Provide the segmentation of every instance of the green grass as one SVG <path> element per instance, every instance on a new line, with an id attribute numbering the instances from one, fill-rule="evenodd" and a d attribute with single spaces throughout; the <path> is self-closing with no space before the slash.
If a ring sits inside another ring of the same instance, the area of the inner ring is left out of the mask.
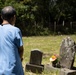
<path id="1" fill-rule="evenodd" d="M 28 63 L 30 58 L 30 54 L 31 50 L 36 49 L 38 49 L 42 51 L 44 55 L 45 54 L 44 56 L 43 54 L 42 63 L 44 65 L 50 63 L 49 59 L 51 56 L 51 55 L 55 54 L 59 54 L 60 46 L 60 45 L 62 41 L 65 37 L 71 37 L 75 42 L 76 40 L 76 35 L 63 35 L 61 36 L 37 36 L 27 37 L 23 37 L 24 49 L 24 53 L 23 58 L 24 56 L 23 65 L 25 70 L 25 66 L 27 62 Z M 57 73 L 52 72 L 48 72 L 44 71 L 41 75 L 57 75 Z M 29 72 L 25 72 L 26 75 L 39 75 L 41 74 L 36 74 Z M 76 63 L 73 64 L 76 65 Z"/>

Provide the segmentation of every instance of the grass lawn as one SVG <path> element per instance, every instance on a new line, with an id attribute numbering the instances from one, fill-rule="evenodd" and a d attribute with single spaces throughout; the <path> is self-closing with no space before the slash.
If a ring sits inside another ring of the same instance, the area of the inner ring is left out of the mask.
<path id="1" fill-rule="evenodd" d="M 38 49 L 42 51 L 44 55 L 43 54 L 42 63 L 44 65 L 50 63 L 49 59 L 51 56 L 51 55 L 55 54 L 59 54 L 60 46 L 60 45 L 62 41 L 65 37 L 71 37 L 75 42 L 76 40 L 76 35 L 65 35 L 57 36 L 53 36 L 49 35 L 51 36 L 37 36 L 27 37 L 23 37 L 24 49 L 24 57 L 23 55 L 24 58 L 23 63 L 24 69 L 27 62 L 28 63 L 30 58 L 30 54 L 31 50 L 36 49 Z M 44 71 L 41 75 L 57 75 L 57 73 Z M 39 75 L 41 74 L 36 74 L 29 72 L 25 72 L 25 75 Z M 76 60 L 74 64 L 75 66 L 76 64 Z"/>

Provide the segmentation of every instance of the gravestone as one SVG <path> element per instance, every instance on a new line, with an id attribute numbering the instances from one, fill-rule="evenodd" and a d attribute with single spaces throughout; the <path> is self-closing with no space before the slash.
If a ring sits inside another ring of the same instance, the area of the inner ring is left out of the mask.
<path id="1" fill-rule="evenodd" d="M 73 67 L 75 57 L 76 47 L 75 41 L 74 41 L 69 37 L 68 37 L 64 39 L 61 44 L 60 51 L 60 65 L 63 69 L 64 68 L 72 69 Z"/>
<path id="2" fill-rule="evenodd" d="M 29 71 L 36 73 L 42 73 L 43 69 L 44 69 L 44 65 L 41 65 L 42 59 L 42 54 L 43 54 L 40 50 L 36 49 L 37 50 L 32 50 L 31 52 L 30 59 L 29 63 L 26 64 L 26 70 Z"/>
<path id="3" fill-rule="evenodd" d="M 76 67 L 72 66 L 74 65 L 75 56 L 76 50 L 76 44 L 74 40 L 73 41 L 70 37 L 66 37 L 68 38 L 63 39 L 60 47 L 59 59 L 57 63 L 54 63 L 52 62 L 53 65 L 45 65 L 45 69 L 48 70 L 53 71 L 51 70 L 58 71 L 59 71 L 59 75 L 76 75 Z M 54 65 L 56 66 L 53 66 Z"/>
<path id="4" fill-rule="evenodd" d="M 41 65 L 42 58 L 42 54 L 43 54 L 41 51 L 37 50 L 33 50 L 32 52 L 31 50 L 30 62 L 28 63 L 36 65 Z"/>

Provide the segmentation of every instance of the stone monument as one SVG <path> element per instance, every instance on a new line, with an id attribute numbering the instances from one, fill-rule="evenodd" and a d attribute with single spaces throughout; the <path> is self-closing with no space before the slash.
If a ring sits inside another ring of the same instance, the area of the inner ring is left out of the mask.
<path id="1" fill-rule="evenodd" d="M 58 70 L 59 71 L 59 75 L 76 75 L 76 67 L 72 66 L 74 65 L 75 56 L 76 50 L 76 45 L 75 41 L 73 41 L 70 37 L 66 37 L 68 38 L 63 39 L 61 44 L 60 49 L 59 57 L 58 60 L 59 58 L 58 62 L 54 63 L 55 61 L 51 63 L 53 64 L 51 67 L 50 65 L 48 66 L 49 65 L 45 66 L 51 70 L 49 71 L 54 70 Z M 54 65 L 56 66 L 53 66 Z"/>
<path id="2" fill-rule="evenodd" d="M 73 67 L 74 62 L 75 58 L 76 49 L 76 45 L 74 41 L 69 37 L 68 37 L 64 39 L 61 44 L 60 51 L 60 59 L 59 63 L 60 61 L 60 65 L 63 69 L 64 68 L 72 69 Z"/>
<path id="3" fill-rule="evenodd" d="M 31 51 L 30 59 L 29 63 L 26 64 L 26 69 L 24 70 L 29 71 L 36 73 L 42 73 L 42 72 L 44 69 L 44 65 L 41 64 L 42 60 L 42 54 L 43 54 L 40 50 L 36 49 Z"/>

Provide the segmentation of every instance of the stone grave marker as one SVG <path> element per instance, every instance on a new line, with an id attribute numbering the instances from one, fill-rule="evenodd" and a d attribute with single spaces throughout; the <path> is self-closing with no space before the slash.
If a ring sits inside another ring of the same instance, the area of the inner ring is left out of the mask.
<path id="1" fill-rule="evenodd" d="M 76 44 L 74 40 L 73 41 L 70 37 L 66 37 L 68 38 L 63 39 L 61 43 L 59 57 L 59 61 L 53 65 L 56 65 L 54 66 L 50 64 L 49 65 L 45 65 L 45 70 L 50 70 L 50 71 L 54 70 L 55 71 L 59 71 L 59 74 L 57 75 L 76 75 L 76 67 L 74 67 L 74 63 L 76 50 Z M 52 61 L 52 63 L 53 63 L 53 62 Z"/>
<path id="2" fill-rule="evenodd" d="M 44 65 L 41 64 L 42 60 L 42 56 L 43 54 L 40 50 L 36 49 L 31 51 L 30 59 L 29 63 L 26 64 L 26 71 L 30 71 L 36 73 L 42 73 L 43 69 L 44 69 Z"/>
<path id="3" fill-rule="evenodd" d="M 41 51 L 37 50 L 33 50 L 32 52 L 31 50 L 30 62 L 28 63 L 36 65 L 41 65 L 42 59 L 42 55 L 43 53 Z"/>
<path id="4" fill-rule="evenodd" d="M 75 41 L 74 41 L 69 37 L 68 37 L 64 39 L 61 44 L 60 51 L 60 65 L 63 69 L 64 68 L 72 69 L 73 67 L 75 57 L 76 47 Z"/>

